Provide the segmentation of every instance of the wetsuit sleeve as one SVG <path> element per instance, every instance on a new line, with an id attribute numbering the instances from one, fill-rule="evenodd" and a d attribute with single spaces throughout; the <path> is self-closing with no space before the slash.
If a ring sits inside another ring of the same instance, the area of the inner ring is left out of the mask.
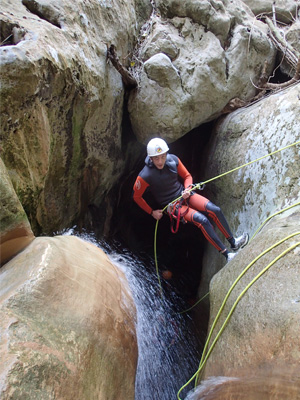
<path id="1" fill-rule="evenodd" d="M 144 201 L 143 195 L 145 191 L 149 185 L 144 179 L 139 176 L 138 176 L 135 182 L 133 189 L 133 199 L 143 210 L 149 214 L 153 213 L 152 212 L 152 209 L 145 200 Z"/>
<path id="2" fill-rule="evenodd" d="M 178 159 L 178 175 L 183 179 L 184 187 L 186 188 L 193 183 L 193 179 L 190 173 L 189 172 L 183 164 L 179 158 Z"/>

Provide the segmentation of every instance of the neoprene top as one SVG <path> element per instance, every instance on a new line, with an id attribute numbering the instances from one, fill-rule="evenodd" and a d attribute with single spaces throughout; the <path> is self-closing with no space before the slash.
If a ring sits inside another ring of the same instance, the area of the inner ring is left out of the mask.
<path id="1" fill-rule="evenodd" d="M 144 201 L 143 195 L 147 188 L 149 189 L 157 203 L 163 208 L 168 204 L 180 196 L 184 186 L 185 189 L 194 182 L 191 175 L 178 157 L 172 154 L 168 154 L 163 169 L 157 169 L 148 155 L 146 158 L 144 167 L 140 172 L 135 182 L 133 196 L 134 201 L 147 213 L 151 214 L 153 210 L 145 200 Z M 179 177 L 181 178 L 182 182 L 180 182 Z"/>

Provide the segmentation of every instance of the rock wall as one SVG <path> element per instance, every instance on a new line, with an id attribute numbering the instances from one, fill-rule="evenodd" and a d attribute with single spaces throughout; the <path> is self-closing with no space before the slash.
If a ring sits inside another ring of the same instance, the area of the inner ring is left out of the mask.
<path id="1" fill-rule="evenodd" d="M 124 5 L 121 0 L 80 2 L 65 2 L 23 0 L 23 2 L 3 0 L 1 15 L 1 107 L 3 140 L 2 157 L 17 194 L 36 234 L 44 233 L 51 234 L 76 224 L 86 226 L 96 220 L 101 233 L 107 233 L 118 195 L 117 181 L 137 159 L 141 144 L 158 133 L 171 143 L 205 122 L 213 120 L 222 114 L 229 101 L 236 98 L 243 102 L 250 99 L 256 94 L 258 81 L 267 62 L 266 74 L 271 74 L 276 58 L 276 51 L 268 36 L 267 25 L 257 20 L 248 6 L 243 1 L 203 2 L 169 0 L 165 1 L 131 0 Z M 135 137 L 122 126 L 124 106 L 128 105 L 124 98 L 125 92 L 121 76 L 107 59 L 107 50 L 111 43 L 115 45 L 119 59 L 138 81 L 138 88 L 129 93 L 128 108 L 130 120 Z M 291 43 L 298 42 L 292 38 L 297 34 L 297 29 L 290 34 Z"/>
<path id="2" fill-rule="evenodd" d="M 128 55 L 133 47 L 140 24 L 147 18 L 151 9 L 147 1 L 100 1 L 78 2 L 66 1 L 58 3 L 54 1 L 9 1 L 3 0 L 1 4 L 1 91 L 2 157 L 17 193 L 36 233 L 45 232 L 52 233 L 83 219 L 90 205 L 98 207 L 107 200 L 107 195 L 123 171 L 126 157 L 122 147 L 122 128 L 124 91 L 121 76 L 107 60 L 107 47 L 112 43 L 116 46 L 120 59 L 128 64 Z M 103 213 L 103 209 L 109 208 L 109 200 L 106 207 L 102 207 L 103 225 L 109 212 Z"/>
<path id="3" fill-rule="evenodd" d="M 289 235 L 298 232 L 298 236 L 294 236 L 272 250 L 255 262 L 238 284 L 230 296 L 212 337 L 214 339 L 238 296 L 251 280 L 282 252 L 298 242 L 298 246 L 278 260 L 247 292 L 241 299 L 209 358 L 203 379 L 212 376 L 240 376 L 248 373 L 250 368 L 257 371 L 265 366 L 269 370 L 299 365 L 297 314 L 299 314 L 299 277 L 297 271 L 299 264 L 300 178 L 299 144 L 229 174 L 210 183 L 210 192 L 212 200 L 222 208 L 236 234 L 246 231 L 255 238 L 226 266 L 220 255 L 216 255 L 214 249 L 208 248 L 205 258 L 201 283 L 200 296 L 209 290 L 211 308 L 210 322 L 211 326 L 226 294 L 237 277 L 261 253 Z M 209 147 L 206 177 L 210 178 L 249 162 L 290 144 L 299 142 L 300 122 L 298 116 L 300 83 L 290 88 L 274 94 L 250 106 L 235 112 L 219 121 Z M 292 207 L 272 218 L 272 215 L 288 207 Z M 257 229 L 267 220 L 258 234 Z"/>
<path id="4" fill-rule="evenodd" d="M 273 15 L 277 21 L 285 23 L 289 23 L 297 18 L 298 12 L 297 5 L 297 1 L 282 0 L 278 0 L 275 2 L 271 0 L 243 0 L 243 2 L 249 6 L 254 14 L 259 16 L 266 15 L 273 18 Z"/>
<path id="5" fill-rule="evenodd" d="M 0 184 L 0 224 L 1 228 L 0 233 L 0 265 L 2 265 L 26 247 L 34 238 L 27 216 L 15 192 L 7 172 L 4 164 L 0 158 L 0 177 L 1 175 Z"/>
<path id="6" fill-rule="evenodd" d="M 300 83 L 288 89 L 280 91 L 248 107 L 238 110 L 219 120 L 216 126 L 210 143 L 207 149 L 207 167 L 203 180 L 210 179 L 268 154 L 295 142 L 299 141 L 300 123 L 298 116 Z M 299 201 L 299 189 L 300 185 L 299 174 L 299 144 L 222 177 L 208 184 L 206 193 L 210 199 L 221 207 L 230 224 L 234 234 L 238 235 L 245 231 L 252 235 L 264 220 L 274 213 Z M 203 273 L 201 281 L 201 293 L 207 293 L 210 279 L 224 264 L 223 257 L 215 252 L 209 245 L 205 254 Z"/>
<path id="7" fill-rule="evenodd" d="M 8 262 L 0 270 L 0 394 L 2 400 L 23 399 L 94 399 L 113 400 L 134 399 L 134 387 L 137 358 L 137 346 L 135 328 L 136 319 L 135 308 L 127 282 L 123 273 L 112 264 L 102 250 L 91 244 L 73 236 L 58 236 L 54 238 L 43 237 L 37 238 L 21 253 Z"/>
<path id="8" fill-rule="evenodd" d="M 211 344 L 221 328 L 232 307 L 245 288 L 270 264 L 278 257 L 277 261 L 252 285 L 240 299 L 235 307 L 234 311 L 212 351 L 205 368 L 203 379 L 212 376 L 222 376 L 235 377 L 246 376 L 250 373 L 259 375 L 259 371 L 283 371 L 287 368 L 295 369 L 293 376 L 299 378 L 299 373 L 295 371 L 299 363 L 300 356 L 299 349 L 299 289 L 300 285 L 299 266 L 300 244 L 300 205 L 298 207 L 272 219 L 252 241 L 235 257 L 231 263 L 214 276 L 211 282 L 210 289 L 211 306 L 210 325 L 211 326 L 229 289 L 245 268 L 258 256 L 290 235 L 297 234 L 272 249 L 256 261 L 235 286 L 227 301 L 213 332 Z M 281 254 L 298 243 L 298 245 L 279 258 Z"/>
<path id="9" fill-rule="evenodd" d="M 96 209 L 97 225 L 107 230 L 118 196 L 111 192 L 128 165 L 132 165 L 137 158 L 132 149 L 158 133 L 170 142 L 178 139 L 194 128 L 221 115 L 227 103 L 237 97 L 247 101 L 255 95 L 265 60 L 268 65 L 267 74 L 273 70 L 276 52 L 267 34 L 266 25 L 256 20 L 249 7 L 242 2 L 190 1 L 107 1 L 61 2 L 38 0 L 3 0 L 1 4 L 1 95 L 3 179 L 4 194 L 1 199 L 4 209 L 0 222 L 9 214 L 8 224 L 1 227 L 2 243 L 7 244 L 17 231 L 22 241 L 13 243 L 13 250 L 5 256 L 5 261 L 33 242 L 0 270 L 1 320 L 1 391 L 5 399 L 22 397 L 26 393 L 47 399 L 52 393 L 65 399 L 76 398 L 131 399 L 134 395 L 134 378 L 137 353 L 132 302 L 122 275 L 108 261 L 100 250 L 75 238 L 34 238 L 33 233 L 58 231 L 76 223 L 85 226 L 92 208 Z M 299 84 L 219 120 L 209 148 L 207 179 L 299 139 Z M 263 220 L 273 212 L 299 200 L 299 147 L 295 147 L 209 185 L 210 198 L 221 206 L 236 235 L 247 229 L 251 234 Z M 211 284 L 212 317 L 219 301 L 218 292 L 223 293 L 232 278 L 255 253 L 288 229 L 294 229 L 293 221 L 299 217 L 297 211 L 276 219 L 272 227 L 276 234 L 260 236 L 238 255 L 231 267 L 222 269 L 222 289 L 217 285 L 218 274 Z M 128 108 L 135 137 L 131 151 L 122 126 L 125 90 L 120 75 L 107 60 L 107 47 L 115 44 L 121 62 L 138 78 L 138 88 L 130 93 Z M 270 346 L 262 359 L 253 351 L 259 337 L 263 343 L 271 335 L 283 341 L 282 320 L 284 314 L 281 307 L 276 315 L 269 316 L 268 329 L 262 333 L 260 321 L 248 358 L 258 364 L 275 350 Z M 222 268 L 223 262 L 215 250 L 207 247 L 200 291 L 207 292 L 212 276 Z M 294 251 L 284 261 L 280 277 L 288 281 L 292 295 L 298 278 L 288 272 L 288 263 L 295 263 Z M 214 370 L 207 366 L 207 374 L 224 372 L 227 368 L 226 359 L 220 359 L 217 351 Z M 288 345 L 284 342 L 280 357 L 293 361 Z M 284 304 L 292 321 L 294 311 L 291 302 Z M 286 331 L 294 337 L 294 322 L 286 324 Z M 291 31 L 291 42 L 296 43 L 298 28 Z M 242 324 L 247 309 L 243 309 L 236 324 Z M 265 281 L 272 288 L 278 287 L 278 280 Z M 251 299 L 255 308 L 261 297 L 257 295 Z M 255 315 L 248 319 L 255 325 Z M 266 311 L 260 307 L 260 317 Z M 265 301 L 275 300 L 271 295 Z"/>

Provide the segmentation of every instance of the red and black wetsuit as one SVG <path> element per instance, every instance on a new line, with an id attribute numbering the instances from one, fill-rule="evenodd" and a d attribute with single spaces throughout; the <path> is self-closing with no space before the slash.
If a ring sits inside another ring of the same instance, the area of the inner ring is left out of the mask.
<path id="1" fill-rule="evenodd" d="M 135 182 L 134 187 L 133 199 L 143 210 L 149 214 L 153 211 L 149 204 L 144 200 L 143 195 L 147 189 L 149 190 L 158 204 L 163 208 L 176 199 L 181 196 L 182 190 L 193 183 L 193 179 L 189 172 L 178 157 L 172 154 L 167 154 L 166 162 L 163 169 L 156 168 L 148 155 L 145 160 L 145 165 L 139 174 Z M 222 243 L 209 220 L 210 217 L 216 224 L 225 237 L 229 240 L 233 237 L 227 222 L 220 208 L 215 205 L 206 198 L 196 193 L 192 193 L 188 200 L 189 207 L 183 205 L 181 210 L 184 220 L 192 223 L 201 229 L 206 238 L 217 250 L 222 252 L 226 250 L 226 246 Z M 180 182 L 180 177 L 183 183 Z"/>

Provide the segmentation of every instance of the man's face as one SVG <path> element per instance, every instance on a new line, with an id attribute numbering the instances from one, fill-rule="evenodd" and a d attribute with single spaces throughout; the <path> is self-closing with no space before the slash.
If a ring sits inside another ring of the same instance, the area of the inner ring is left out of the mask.
<path id="1" fill-rule="evenodd" d="M 152 162 L 154 163 L 155 167 L 159 169 L 163 169 L 164 166 L 166 161 L 167 153 L 164 153 L 164 154 L 156 156 L 151 157 Z"/>

